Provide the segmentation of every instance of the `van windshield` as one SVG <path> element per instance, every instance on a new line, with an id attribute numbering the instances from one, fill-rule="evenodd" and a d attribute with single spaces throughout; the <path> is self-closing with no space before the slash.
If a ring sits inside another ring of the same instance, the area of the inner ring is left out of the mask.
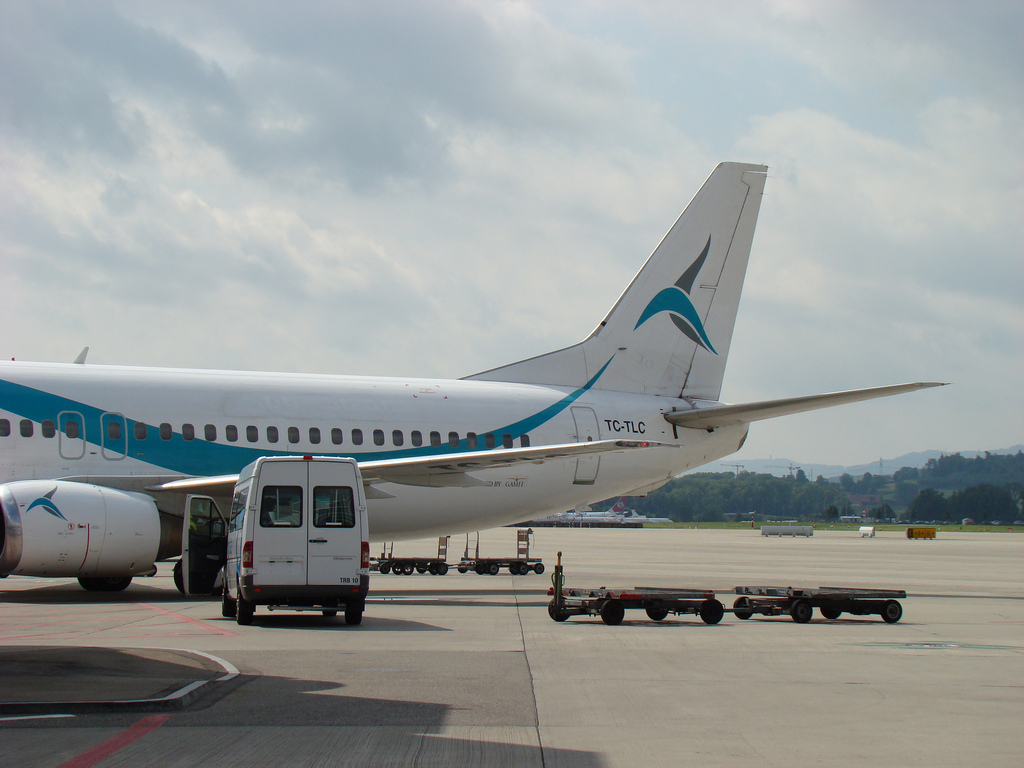
<path id="1" fill-rule="evenodd" d="M 314 488 L 313 503 L 314 527 L 321 528 L 333 527 L 344 528 L 355 528 L 355 520 L 354 496 L 352 487 L 318 486 Z"/>
<path id="2" fill-rule="evenodd" d="M 302 523 L 302 488 L 298 486 L 265 486 L 262 491 L 259 518 L 261 527 L 300 527 Z"/>

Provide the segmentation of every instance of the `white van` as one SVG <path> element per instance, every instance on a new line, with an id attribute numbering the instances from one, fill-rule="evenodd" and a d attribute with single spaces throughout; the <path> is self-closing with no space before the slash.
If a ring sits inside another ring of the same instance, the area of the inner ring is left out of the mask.
<path id="1" fill-rule="evenodd" d="M 318 610 L 330 618 L 343 607 L 347 624 L 360 624 L 369 580 L 369 542 L 363 486 L 357 462 L 349 457 L 262 457 L 242 470 L 234 490 L 228 529 L 227 557 L 225 566 L 222 615 L 235 618 L 239 624 L 252 624 L 256 605 L 297 610 Z"/>

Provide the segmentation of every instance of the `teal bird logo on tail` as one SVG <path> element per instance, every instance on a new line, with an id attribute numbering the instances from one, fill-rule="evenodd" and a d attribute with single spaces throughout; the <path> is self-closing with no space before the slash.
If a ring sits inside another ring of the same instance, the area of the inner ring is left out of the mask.
<path id="1" fill-rule="evenodd" d="M 696 309 L 690 297 L 694 282 L 708 255 L 711 240 L 710 235 L 707 242 L 699 256 L 680 277 L 673 286 L 663 289 L 647 305 L 636 324 L 634 331 L 651 318 L 663 312 L 668 312 L 673 324 L 685 335 L 695 343 L 716 355 L 718 354 L 711 343 Z"/>

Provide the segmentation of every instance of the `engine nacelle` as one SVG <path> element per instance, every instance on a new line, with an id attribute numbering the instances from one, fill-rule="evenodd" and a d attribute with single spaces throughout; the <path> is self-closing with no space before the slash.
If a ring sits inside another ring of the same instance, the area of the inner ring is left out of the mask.
<path id="1" fill-rule="evenodd" d="M 13 574 L 52 577 L 124 577 L 153 573 L 161 537 L 161 525 L 155 500 L 145 494 L 122 491 L 84 483 L 54 480 L 13 481 L 0 486 L 0 504 L 3 524 L 0 530 L 0 575 Z"/>

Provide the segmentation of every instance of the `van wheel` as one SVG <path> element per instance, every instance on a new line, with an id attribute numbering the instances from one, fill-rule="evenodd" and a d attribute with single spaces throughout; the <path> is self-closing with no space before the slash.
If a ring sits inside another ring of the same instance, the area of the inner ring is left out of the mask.
<path id="1" fill-rule="evenodd" d="M 252 625 L 255 613 L 255 604 L 245 599 L 239 595 L 237 602 L 237 607 L 236 620 L 239 625 Z"/>
<path id="2" fill-rule="evenodd" d="M 172 574 L 174 584 L 178 591 L 183 595 L 185 595 L 182 570 L 182 564 L 180 560 L 178 560 L 173 567 Z"/>
<path id="3" fill-rule="evenodd" d="M 222 594 L 222 603 L 221 610 L 223 618 L 235 618 L 237 614 L 237 601 L 229 597 L 227 589 L 225 588 Z"/>
<path id="4" fill-rule="evenodd" d="M 351 603 L 346 606 L 345 613 L 345 621 L 346 625 L 357 625 L 361 624 L 363 611 L 363 605 Z"/>

